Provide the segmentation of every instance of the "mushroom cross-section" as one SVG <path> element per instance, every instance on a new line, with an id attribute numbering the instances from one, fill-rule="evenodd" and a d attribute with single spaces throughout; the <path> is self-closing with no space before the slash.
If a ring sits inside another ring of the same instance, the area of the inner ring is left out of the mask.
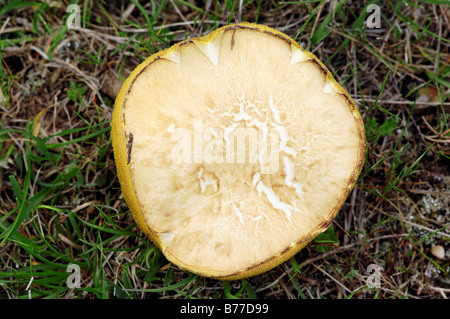
<path id="1" fill-rule="evenodd" d="M 363 164 L 365 149 L 364 126 L 355 104 L 348 94 L 334 79 L 326 67 L 311 53 L 302 49 L 296 42 L 283 33 L 262 25 L 242 23 L 220 28 L 203 37 L 183 41 L 150 57 L 137 67 L 123 85 L 115 103 L 112 125 L 112 138 L 118 175 L 124 197 L 139 227 L 161 250 L 168 260 L 183 269 L 200 275 L 222 279 L 238 279 L 264 272 L 290 258 L 330 225 L 355 184 Z"/>

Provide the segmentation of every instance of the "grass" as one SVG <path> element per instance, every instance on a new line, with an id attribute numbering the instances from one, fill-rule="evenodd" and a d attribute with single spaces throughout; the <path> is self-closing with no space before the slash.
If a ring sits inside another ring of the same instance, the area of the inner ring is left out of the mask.
<path id="1" fill-rule="evenodd" d="M 67 1 L 38 2 L 0 1 L 0 294 L 0 298 L 269 298 L 286 299 L 291 298 L 438 299 L 447 298 L 450 291 L 449 273 L 450 141 L 450 40 L 449 6 L 442 0 L 412 1 L 373 1 L 362 4 L 356 1 L 204 1 L 96 1 L 70 1 L 80 7 L 80 29 L 69 29 L 65 23 L 69 17 Z M 264 23 L 285 32 L 324 61 L 340 83 L 344 85 L 357 104 L 364 120 L 368 142 L 365 165 L 356 186 L 330 229 L 290 260 L 264 274 L 243 280 L 223 282 L 185 273 L 167 261 L 162 254 L 137 228 L 123 199 L 116 175 L 110 139 L 110 121 L 116 90 L 134 68 L 148 56 L 183 39 L 203 35 L 217 27 L 237 21 Z M 381 29 L 369 29 L 365 23 L 370 13 L 366 9 L 369 4 L 380 5 Z M 371 263 L 382 268 L 379 288 L 368 288 Z M 80 286 L 71 286 L 70 264 L 80 268 Z M 448 254 L 441 260 L 430 252 L 433 245 L 442 245 Z"/>

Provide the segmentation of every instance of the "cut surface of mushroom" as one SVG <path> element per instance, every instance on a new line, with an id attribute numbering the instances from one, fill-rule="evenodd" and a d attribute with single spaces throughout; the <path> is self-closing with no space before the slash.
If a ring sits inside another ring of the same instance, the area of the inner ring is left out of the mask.
<path id="1" fill-rule="evenodd" d="M 355 183 L 363 163 L 365 147 L 364 129 L 358 110 L 346 91 L 336 83 L 327 69 L 315 56 L 299 47 L 292 39 L 270 28 L 245 23 L 222 28 L 203 38 L 184 41 L 151 57 L 136 69 L 124 85 L 116 101 L 113 118 L 113 143 L 119 175 L 125 197 L 139 225 L 160 248 L 167 258 L 182 268 L 201 275 L 219 278 L 241 278 L 268 270 L 290 257 L 330 225 Z M 132 136 L 132 148 L 126 146 Z"/>

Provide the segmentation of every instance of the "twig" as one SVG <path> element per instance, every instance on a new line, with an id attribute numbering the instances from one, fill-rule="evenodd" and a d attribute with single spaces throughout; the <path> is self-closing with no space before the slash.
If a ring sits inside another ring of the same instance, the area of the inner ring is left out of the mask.
<path id="1" fill-rule="evenodd" d="M 330 278 L 334 281 L 341 287 L 346 291 L 349 293 L 351 293 L 353 292 L 346 287 L 340 282 L 332 276 L 325 271 L 320 267 L 313 264 L 314 267 L 319 270 L 324 274 Z"/>
<path id="2" fill-rule="evenodd" d="M 238 22 L 241 22 L 242 20 L 242 14 L 243 0 L 240 0 L 239 3 L 238 18 Z"/>
<path id="3" fill-rule="evenodd" d="M 442 105 L 446 106 L 450 106 L 450 102 L 444 102 L 444 103 L 437 101 L 438 102 L 424 101 L 411 101 L 405 100 L 401 101 L 393 100 L 378 100 L 378 101 L 374 98 L 369 97 L 359 98 L 359 96 L 355 96 L 354 98 L 352 95 L 352 99 L 356 102 L 362 102 L 364 101 L 369 102 L 373 102 L 377 101 L 378 104 L 394 104 L 399 105 L 397 104 L 415 105 L 413 104 L 419 105 L 438 106 Z"/>
<path id="4" fill-rule="evenodd" d="M 426 288 L 428 288 L 432 290 L 438 291 L 444 299 L 447 299 L 447 297 L 445 293 L 450 293 L 450 289 L 443 288 L 431 286 L 426 286 Z"/>

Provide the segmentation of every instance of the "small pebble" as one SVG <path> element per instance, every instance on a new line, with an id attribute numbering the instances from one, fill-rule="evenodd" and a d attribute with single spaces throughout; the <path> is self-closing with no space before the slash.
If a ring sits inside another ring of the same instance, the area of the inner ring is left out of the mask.
<path id="1" fill-rule="evenodd" d="M 439 245 L 436 245 L 431 247 L 431 253 L 436 257 L 439 259 L 444 259 L 445 257 L 445 251 L 443 246 Z"/>

